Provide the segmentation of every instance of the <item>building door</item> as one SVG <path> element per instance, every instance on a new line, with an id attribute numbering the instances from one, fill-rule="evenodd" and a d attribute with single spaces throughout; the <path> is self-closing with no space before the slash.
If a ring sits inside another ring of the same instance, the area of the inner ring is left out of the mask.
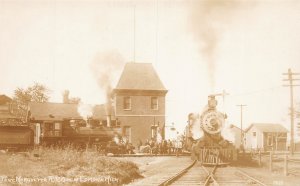
<path id="1" fill-rule="evenodd" d="M 268 133 L 267 141 L 267 145 L 270 150 L 273 150 L 273 136 L 269 134 Z"/>
<path id="2" fill-rule="evenodd" d="M 157 139 L 157 134 L 158 132 L 157 127 L 151 127 L 151 138 L 155 140 Z"/>
<path id="3" fill-rule="evenodd" d="M 132 140 L 131 137 L 131 127 L 127 126 L 126 126 L 123 128 L 124 130 L 123 136 L 126 138 L 126 141 L 127 139 L 130 144 Z"/>
<path id="4" fill-rule="evenodd" d="M 251 143 L 252 145 L 251 144 L 252 148 L 253 149 L 257 149 L 258 148 L 257 143 L 257 134 L 258 133 L 254 132 L 252 134 L 252 139 Z"/>
<path id="5" fill-rule="evenodd" d="M 36 123 L 35 126 L 35 139 L 34 137 L 35 144 L 39 144 L 40 142 L 41 131 L 41 127 L 39 123 Z"/>

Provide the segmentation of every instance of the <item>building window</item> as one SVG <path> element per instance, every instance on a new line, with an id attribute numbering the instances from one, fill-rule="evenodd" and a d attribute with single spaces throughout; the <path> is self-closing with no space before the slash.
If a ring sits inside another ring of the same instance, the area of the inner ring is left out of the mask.
<path id="1" fill-rule="evenodd" d="M 126 126 L 124 127 L 123 128 L 123 135 L 128 142 L 131 143 L 131 127 L 127 126 Z"/>
<path id="2" fill-rule="evenodd" d="M 253 136 L 255 137 L 256 136 L 256 132 L 253 132 Z"/>
<path id="3" fill-rule="evenodd" d="M 54 136 L 60 136 L 61 130 L 61 123 L 54 123 Z"/>
<path id="4" fill-rule="evenodd" d="M 131 110 L 131 98 L 129 97 L 124 97 L 123 104 L 123 109 L 126 110 Z"/>
<path id="5" fill-rule="evenodd" d="M 156 97 L 151 97 L 151 109 L 154 110 L 158 110 L 158 98 Z"/>
<path id="6" fill-rule="evenodd" d="M 44 133 L 45 137 L 54 137 L 61 136 L 61 131 L 62 133 L 61 127 L 61 123 L 45 123 L 44 126 L 45 126 L 44 129 Z"/>
<path id="7" fill-rule="evenodd" d="M 61 124 L 59 123 L 55 123 L 54 126 L 54 130 L 60 130 L 61 128 Z"/>

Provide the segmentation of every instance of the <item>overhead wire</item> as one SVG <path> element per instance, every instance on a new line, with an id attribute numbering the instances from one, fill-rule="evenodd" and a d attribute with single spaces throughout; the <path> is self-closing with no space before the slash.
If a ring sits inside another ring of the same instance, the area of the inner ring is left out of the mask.
<path id="1" fill-rule="evenodd" d="M 234 97 L 243 96 L 252 95 L 256 94 L 265 93 L 271 91 L 273 91 L 277 89 L 281 88 L 281 86 L 274 86 L 276 87 L 271 87 L 263 89 L 256 90 L 242 93 L 236 94 L 229 94 L 228 96 Z"/>

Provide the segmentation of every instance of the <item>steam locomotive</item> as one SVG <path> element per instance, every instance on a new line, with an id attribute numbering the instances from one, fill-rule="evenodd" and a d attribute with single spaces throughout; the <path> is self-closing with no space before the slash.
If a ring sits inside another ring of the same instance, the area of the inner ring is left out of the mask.
<path id="1" fill-rule="evenodd" d="M 191 159 L 200 161 L 203 164 L 215 165 L 227 164 L 237 159 L 237 152 L 234 146 L 227 140 L 221 135 L 222 130 L 224 126 L 225 120 L 228 116 L 216 110 L 217 102 L 214 95 L 210 95 L 208 101 L 208 105 L 201 114 L 189 114 L 189 123 L 187 127 L 186 135 L 186 143 L 188 147 L 191 152 Z M 195 140 L 194 137 L 195 129 L 197 132 L 201 132 L 201 138 Z M 199 126 L 195 128 L 196 125 L 199 124 Z"/>
<path id="2" fill-rule="evenodd" d="M 78 147 L 85 147 L 87 146 L 92 147 L 97 147 L 98 150 L 105 148 L 108 143 L 109 142 L 114 140 L 114 137 L 120 135 L 121 131 L 120 132 L 120 127 L 116 126 L 114 121 L 110 122 L 114 125 L 109 127 L 105 124 L 100 124 L 98 120 L 88 119 L 87 121 L 80 119 L 77 120 L 73 119 L 65 119 L 61 122 L 58 122 L 42 124 L 35 124 L 35 137 L 39 144 L 47 145 L 65 145 L 72 144 Z"/>
<path id="3" fill-rule="evenodd" d="M 79 124 L 85 122 L 82 120 L 65 120 L 61 123 L 54 123 L 51 129 L 51 123 L 43 124 L 35 124 L 25 123 L 22 125 L 16 126 L 12 126 L 6 125 L 0 126 L 0 149 L 8 149 L 20 151 L 32 148 L 36 145 L 55 146 L 59 146 L 63 147 L 71 144 L 79 148 L 83 148 L 90 147 L 97 148 L 97 150 L 105 150 L 110 141 L 113 141 L 115 137 L 120 135 L 120 127 L 109 127 L 100 125 L 98 126 L 80 126 Z M 55 125 L 61 128 L 58 130 L 54 130 Z"/>
<path id="4" fill-rule="evenodd" d="M 39 106 L 37 110 L 42 113 L 41 116 L 35 117 L 29 110 L 27 105 L 23 105 L 13 102 L 8 105 L 4 105 L 2 111 L 6 113 L 7 118 L 0 120 L 0 149 L 11 150 L 9 149 L 18 151 L 32 148 L 36 145 L 55 146 L 60 146 L 62 147 L 71 144 L 77 147 L 82 148 L 93 147 L 101 151 L 111 148 L 107 145 L 117 137 L 120 137 L 122 132 L 117 119 L 107 116 L 107 118 L 103 117 L 87 118 L 85 121 L 81 116 L 77 115 L 77 104 L 62 104 L 58 107 L 56 103 L 31 103 Z M 103 112 L 105 111 L 99 110 L 105 107 L 99 106 L 97 111 Z M 54 113 L 56 115 L 48 114 L 48 112 Z M 69 115 L 76 117 L 68 118 Z M 66 112 L 67 109 L 70 112 Z"/>

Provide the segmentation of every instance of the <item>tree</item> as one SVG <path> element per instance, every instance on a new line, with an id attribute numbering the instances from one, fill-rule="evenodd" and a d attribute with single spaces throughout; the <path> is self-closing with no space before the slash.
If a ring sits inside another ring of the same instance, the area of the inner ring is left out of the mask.
<path id="1" fill-rule="evenodd" d="M 29 87 L 25 89 L 21 88 L 18 87 L 14 92 L 14 100 L 18 101 L 19 102 L 27 104 L 29 102 L 47 102 L 49 99 L 49 94 L 50 90 L 44 85 L 35 82 L 34 85 Z"/>

